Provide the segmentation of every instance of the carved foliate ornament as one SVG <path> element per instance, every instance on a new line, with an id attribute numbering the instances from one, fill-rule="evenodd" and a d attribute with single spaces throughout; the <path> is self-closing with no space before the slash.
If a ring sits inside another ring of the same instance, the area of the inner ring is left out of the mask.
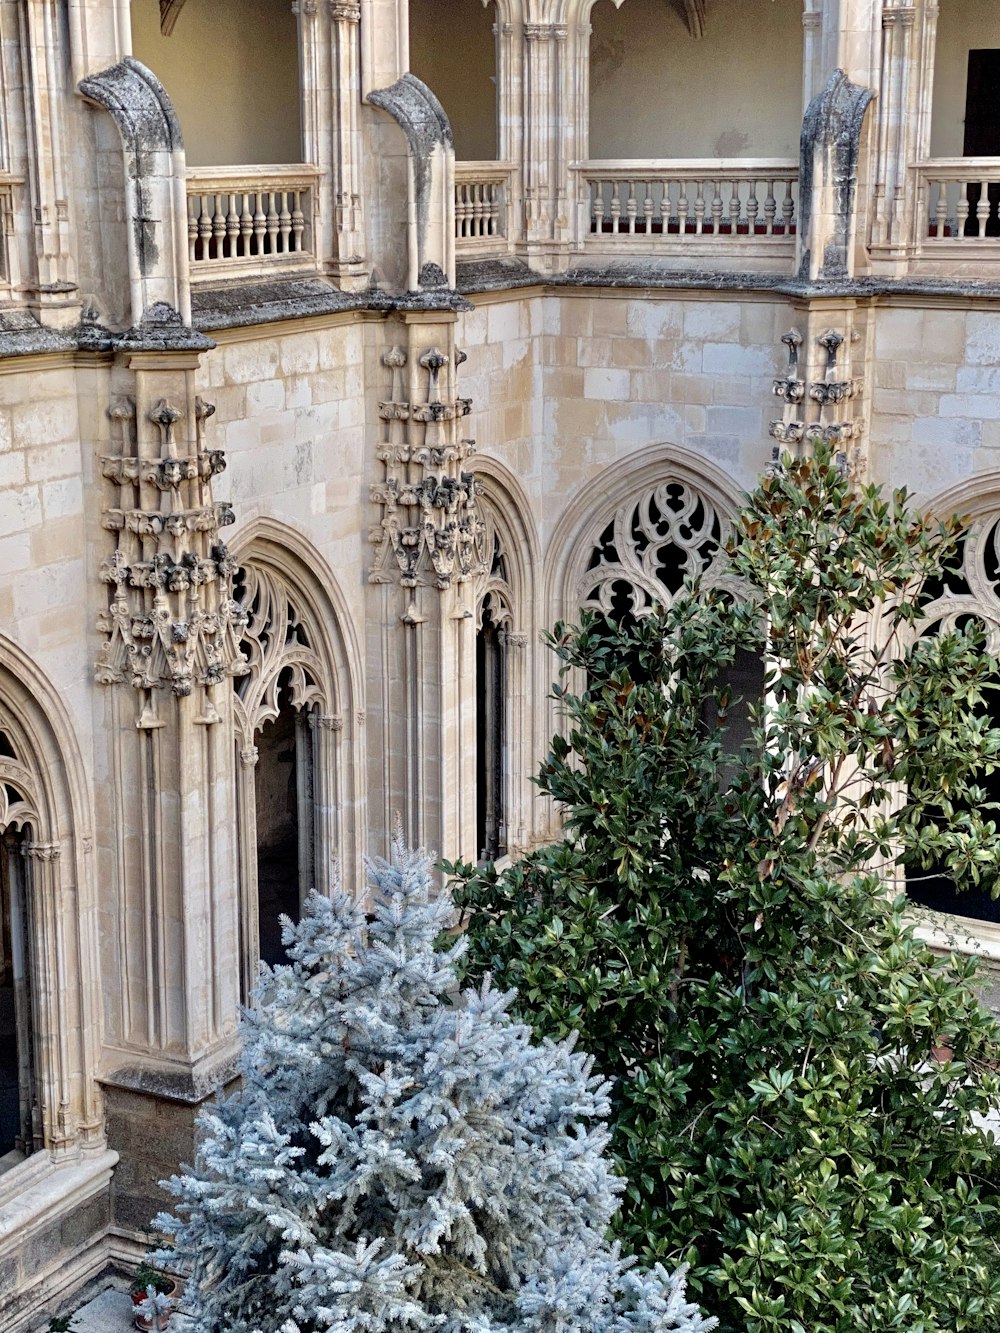
<path id="1" fill-rule="evenodd" d="M 773 380 L 773 394 L 785 404 L 783 418 L 770 421 L 769 434 L 778 443 L 768 471 L 773 471 L 783 450 L 797 451 L 823 443 L 833 447 L 843 468 L 861 480 L 866 467 L 865 457 L 860 443 L 863 433 L 860 421 L 847 415 L 847 406 L 863 392 L 863 380 L 842 373 L 838 360 L 846 339 L 840 331 L 831 328 L 816 338 L 816 345 L 824 350 L 819 377 L 811 379 L 800 372 L 800 351 L 803 341 L 801 334 L 793 329 L 780 339 L 787 349 L 788 362 L 785 374 Z"/>
<path id="2" fill-rule="evenodd" d="M 204 425 L 216 409 L 198 398 L 195 407 L 195 448 L 177 446 L 176 429 L 184 414 L 164 399 L 156 402 L 147 415 L 157 434 L 137 430 L 135 406 L 129 398 L 118 398 L 108 410 L 118 432 L 118 452 L 101 458 L 101 473 L 116 486 L 118 503 L 105 508 L 102 526 L 118 535 L 116 550 L 101 564 L 100 577 L 110 588 L 108 609 L 98 617 L 98 629 L 109 637 L 96 663 L 96 679 L 103 684 L 128 683 L 139 691 L 169 690 L 178 697 L 188 696 L 198 687 L 208 687 L 245 668 L 238 646 L 243 613 L 232 597 L 233 562 L 219 537 L 220 529 L 235 520 L 231 507 L 212 499 L 211 480 L 225 468 L 223 452 L 204 448 Z M 151 720 L 156 711 L 147 702 L 143 715 Z"/>
<path id="3" fill-rule="evenodd" d="M 439 347 L 431 347 L 417 357 L 424 383 L 420 401 L 409 401 L 405 384 L 406 352 L 398 346 L 384 351 L 382 359 L 388 373 L 390 397 L 378 405 L 384 436 L 375 453 L 386 469 L 383 480 L 371 487 L 371 500 L 381 507 L 381 521 L 370 531 L 370 541 L 377 549 L 369 580 L 377 584 L 396 580 L 408 588 L 428 584 L 443 589 L 484 572 L 484 557 L 481 547 L 482 521 L 478 511 L 476 482 L 468 463 L 474 452 L 474 441 L 459 437 L 459 423 L 471 410 L 471 400 L 454 396 L 450 389 L 452 365 L 456 368 L 466 357 L 458 352 L 452 361 Z"/>

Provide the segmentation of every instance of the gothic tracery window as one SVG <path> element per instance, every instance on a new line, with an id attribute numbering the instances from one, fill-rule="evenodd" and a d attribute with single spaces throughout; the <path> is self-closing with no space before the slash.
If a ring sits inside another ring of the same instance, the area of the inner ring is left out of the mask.
<path id="1" fill-rule="evenodd" d="M 42 1142 L 36 1078 L 32 981 L 32 945 L 33 939 L 30 843 L 32 812 L 28 795 L 27 771 L 21 763 L 8 736 L 0 731 L 0 1171 L 30 1152 Z"/>
<path id="2" fill-rule="evenodd" d="M 477 728 L 477 846 L 481 860 L 494 860 L 506 854 L 508 847 L 507 777 L 509 744 L 508 729 L 509 669 L 508 658 L 512 600 L 508 567 L 499 536 L 487 520 L 485 533 L 486 549 L 489 556 L 489 573 L 482 590 L 478 607 L 476 651 Z"/>
<path id="3" fill-rule="evenodd" d="M 599 535 L 590 552 L 586 570 L 577 587 L 580 607 L 603 616 L 615 626 L 627 626 L 649 614 L 655 604 L 670 605 L 682 590 L 687 579 L 700 576 L 703 586 L 729 589 L 736 596 L 746 595 L 744 586 L 730 571 L 724 548 L 731 523 L 700 490 L 680 479 L 668 479 L 621 506 Z M 727 719 L 727 748 L 733 753 L 750 737 L 750 707 L 763 696 L 764 663 L 756 651 L 739 648 L 732 663 L 724 669 L 719 684 L 728 684 L 733 700 Z M 718 713 L 714 703 L 705 707 L 706 726 L 715 726 Z"/>
<path id="4" fill-rule="evenodd" d="M 282 961 L 280 916 L 297 919 L 305 896 L 314 888 L 323 889 L 330 868 L 322 863 L 327 854 L 329 813 L 319 795 L 317 765 L 318 731 L 331 725 L 324 668 L 293 594 L 275 572 L 249 563 L 240 573 L 236 591 L 248 618 L 241 645 L 248 671 L 236 681 L 241 775 L 251 775 L 240 783 L 241 841 L 249 844 L 248 829 L 254 829 L 253 847 L 245 846 L 244 889 L 255 900 L 256 938 L 247 942 L 256 956 L 270 963 Z"/>
<path id="5" fill-rule="evenodd" d="M 954 630 L 975 619 L 983 626 L 990 652 L 1000 655 L 1000 519 L 995 514 L 974 521 L 954 556 L 940 577 L 925 585 L 923 635 Z M 987 888 L 972 886 L 960 890 L 942 862 L 928 868 L 908 867 L 906 873 L 907 895 L 918 905 L 982 921 L 1000 923 L 1000 899 L 992 898 Z M 1000 726 L 1000 691 L 989 690 L 983 707 L 992 726 Z M 990 802 L 1000 802 L 1000 772 L 977 777 Z"/>
<path id="6" fill-rule="evenodd" d="M 683 481 L 669 480 L 644 493 L 638 500 L 622 506 L 602 531 L 590 553 L 587 568 L 578 588 L 581 608 L 601 613 L 617 623 L 638 619 L 649 612 L 655 602 L 668 604 L 679 594 L 686 578 L 702 575 L 708 583 L 722 585 L 730 581 L 722 548 L 729 525 L 705 496 Z"/>

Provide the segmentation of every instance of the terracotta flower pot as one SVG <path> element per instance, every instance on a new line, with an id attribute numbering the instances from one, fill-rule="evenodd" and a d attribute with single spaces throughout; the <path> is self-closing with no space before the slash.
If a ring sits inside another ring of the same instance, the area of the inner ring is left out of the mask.
<path id="1" fill-rule="evenodd" d="M 168 1310 L 157 1317 L 151 1318 L 138 1313 L 138 1308 L 146 1298 L 146 1292 L 131 1292 L 131 1298 L 136 1311 L 134 1318 L 134 1327 L 144 1333 L 160 1333 L 167 1328 L 173 1310 Z M 162 1294 L 172 1298 L 176 1293 L 176 1284 L 172 1279 L 164 1278 L 157 1288 Z"/>

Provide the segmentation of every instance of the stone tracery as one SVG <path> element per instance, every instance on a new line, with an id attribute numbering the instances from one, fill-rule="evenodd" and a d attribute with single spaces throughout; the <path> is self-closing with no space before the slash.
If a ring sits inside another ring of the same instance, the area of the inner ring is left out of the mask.
<path id="1" fill-rule="evenodd" d="M 734 586 L 722 549 L 730 524 L 706 496 L 687 482 L 668 479 L 619 507 L 592 547 L 585 572 L 578 584 L 578 606 L 618 619 L 623 615 L 637 617 L 648 614 L 655 602 L 668 603 L 680 592 L 686 578 L 701 575 L 710 586 Z"/>

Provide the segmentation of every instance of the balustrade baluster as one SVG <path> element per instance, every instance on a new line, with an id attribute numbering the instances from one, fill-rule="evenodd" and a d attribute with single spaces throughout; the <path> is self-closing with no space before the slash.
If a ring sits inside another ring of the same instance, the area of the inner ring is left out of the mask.
<path id="1" fill-rule="evenodd" d="M 304 248 L 305 215 L 301 205 L 302 201 L 302 191 L 294 190 L 292 196 L 291 233 L 292 238 L 291 249 L 293 253 L 300 253 Z"/>
<path id="2" fill-rule="evenodd" d="M 688 187 L 688 181 L 682 180 L 678 182 L 678 234 L 682 236 L 686 235 L 689 206 L 687 191 Z"/>
<path id="3" fill-rule="evenodd" d="M 291 230 L 291 214 L 288 204 L 288 191 L 283 191 L 275 196 L 275 205 L 280 199 L 280 211 L 278 215 L 278 253 L 288 253 Z"/>
<path id="4" fill-rule="evenodd" d="M 264 192 L 259 191 L 254 194 L 253 235 L 253 256 L 262 256 L 265 252 L 265 232 L 267 221 L 264 210 Z"/>
<path id="5" fill-rule="evenodd" d="M 712 188 L 713 192 L 711 204 L 712 234 L 716 235 L 720 234 L 723 205 L 720 183 L 719 181 L 712 181 Z"/>
<path id="6" fill-rule="evenodd" d="M 976 234 L 978 238 L 984 238 L 986 234 L 986 226 L 990 211 L 990 203 L 988 194 L 989 188 L 989 182 L 984 180 L 980 184 L 980 194 L 976 209 L 977 230 Z"/>
<path id="7" fill-rule="evenodd" d="M 238 242 L 240 222 L 235 203 L 236 195 L 231 193 L 227 195 L 228 205 L 226 220 L 226 233 L 224 245 L 224 254 L 226 258 L 233 258 L 238 256 Z"/>
<path id="8" fill-rule="evenodd" d="M 486 226 L 486 220 L 488 213 L 486 197 L 488 186 L 480 182 L 476 187 L 474 193 L 474 234 L 478 239 L 487 235 Z"/>
<path id="9" fill-rule="evenodd" d="M 729 182 L 730 194 L 728 206 L 730 234 L 735 237 L 739 231 L 741 211 L 741 201 L 739 191 L 739 181 L 734 179 Z"/>
<path id="10" fill-rule="evenodd" d="M 651 234 L 654 209 L 654 201 L 653 194 L 654 184 L 648 181 L 644 182 L 645 192 L 643 211 L 644 232 L 647 236 Z"/>
<path id="11" fill-rule="evenodd" d="M 199 248 L 199 260 L 211 260 L 212 217 L 209 206 L 210 195 L 199 195 L 199 215 L 198 226 Z"/>
<path id="12" fill-rule="evenodd" d="M 638 206 L 635 195 L 634 182 L 627 182 L 628 196 L 626 202 L 627 228 L 629 235 L 635 235 Z"/>
<path id="13" fill-rule="evenodd" d="M 602 234 L 604 214 L 604 192 L 603 181 L 591 182 L 592 196 L 592 225 L 591 230 L 598 235 Z"/>
<path id="14" fill-rule="evenodd" d="M 697 190 L 695 205 L 695 234 L 699 236 L 703 234 L 706 203 L 704 196 L 704 183 L 701 179 L 696 182 Z"/>
<path id="15" fill-rule="evenodd" d="M 749 192 L 747 202 L 748 234 L 752 236 L 756 234 L 756 223 L 759 209 L 759 205 L 756 191 L 757 181 L 751 178 L 749 185 Z"/>
<path id="16" fill-rule="evenodd" d="M 224 242 L 226 227 L 226 219 L 223 202 L 224 195 L 216 194 L 211 197 L 213 201 L 212 224 L 211 257 L 217 259 L 224 258 Z"/>
<path id="17" fill-rule="evenodd" d="M 956 238 L 964 238 L 970 210 L 970 203 L 968 195 L 968 183 L 962 181 L 958 186 L 956 209 Z M 936 209 L 936 236 L 940 238 L 948 235 L 947 218 L 948 210 L 946 181 L 936 182 L 938 190 Z"/>
<path id="18" fill-rule="evenodd" d="M 278 252 L 277 243 L 279 220 L 276 193 L 269 191 L 264 196 L 265 202 L 266 228 L 265 253 L 273 255 Z"/>
<path id="19" fill-rule="evenodd" d="M 767 194 L 764 206 L 765 230 L 765 234 L 769 236 L 774 235 L 774 224 L 777 206 L 774 191 L 774 180 L 767 181 Z"/>
<path id="20" fill-rule="evenodd" d="M 197 262 L 198 256 L 197 250 L 198 236 L 198 196 L 188 197 L 188 226 L 189 248 L 189 262 L 193 263 Z"/>
<path id="21" fill-rule="evenodd" d="M 243 191 L 242 198 L 242 208 L 240 218 L 240 234 L 238 252 L 239 258 L 246 258 L 252 254 L 253 217 L 250 207 L 250 195 Z"/>
<path id="22" fill-rule="evenodd" d="M 782 215 L 784 231 L 786 235 L 790 233 L 795 215 L 795 201 L 793 193 L 794 182 L 790 180 L 786 182 L 786 190 L 784 198 L 782 202 Z"/>
<path id="23" fill-rule="evenodd" d="M 613 182 L 611 189 L 611 228 L 613 234 L 617 234 L 619 230 L 619 224 L 622 210 L 621 205 L 621 182 Z"/>

